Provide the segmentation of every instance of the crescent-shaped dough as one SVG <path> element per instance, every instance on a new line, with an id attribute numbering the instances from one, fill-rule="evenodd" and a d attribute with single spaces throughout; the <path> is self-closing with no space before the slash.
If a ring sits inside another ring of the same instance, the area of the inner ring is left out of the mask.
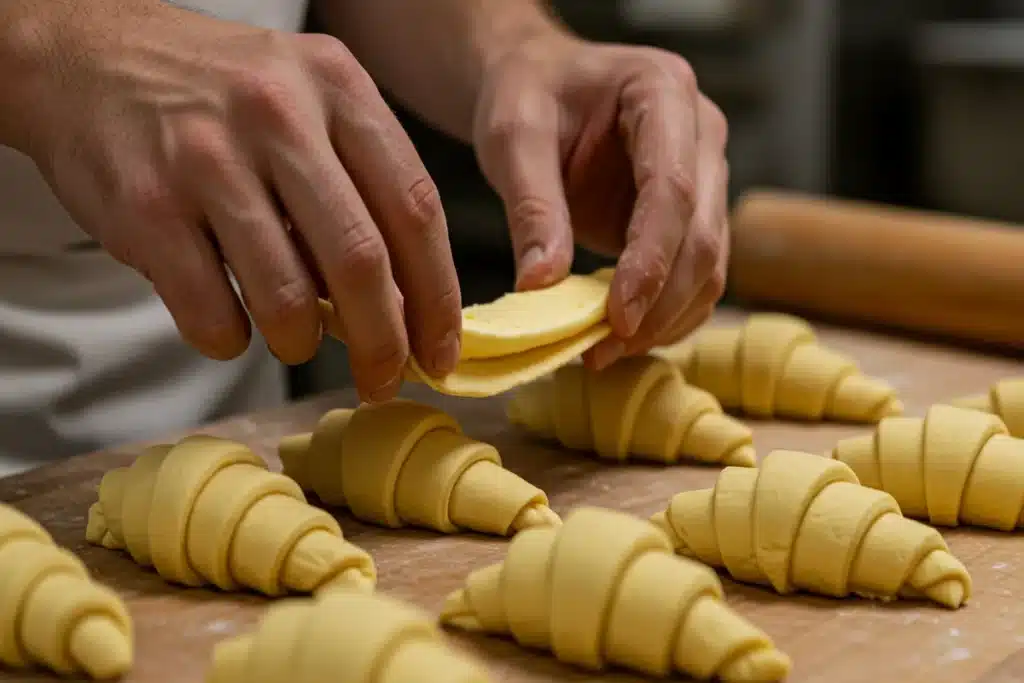
<path id="1" fill-rule="evenodd" d="M 91 579 L 85 566 L 74 554 L 56 545 L 49 533 L 33 520 L 10 506 L 0 503 L 0 664 L 17 669 L 41 665 L 62 676 L 86 675 L 93 679 L 112 679 L 124 674 L 131 668 L 133 657 L 133 638 L 132 621 L 124 604 L 116 593 Z"/>
<path id="2" fill-rule="evenodd" d="M 487 683 L 488 677 L 481 664 L 447 645 L 439 628 L 418 608 L 379 593 L 365 594 L 344 590 L 333 590 L 315 598 L 291 598 L 280 601 L 270 607 L 254 632 L 223 641 L 215 646 L 212 664 L 205 683 L 322 683 L 327 681 L 345 683 Z"/>
<path id="3" fill-rule="evenodd" d="M 1001 380 L 993 384 L 987 393 L 964 396 L 951 400 L 951 404 L 956 406 L 995 414 L 1002 420 L 1008 429 L 1010 435 L 1019 438 L 1024 438 L 1024 377 L 1015 377 Z"/>
<path id="4" fill-rule="evenodd" d="M 938 403 L 931 407 L 924 418 L 894 417 L 883 419 L 873 433 L 840 440 L 831 453 L 832 457 L 845 463 L 856 473 L 862 484 L 891 494 L 906 516 L 926 520 L 933 525 L 956 526 L 960 523 L 1009 531 L 1024 524 L 1024 440 L 1010 436 L 1005 424 L 993 414 Z"/>
<path id="5" fill-rule="evenodd" d="M 724 604 L 722 587 L 716 575 L 705 566 L 674 555 L 667 536 L 643 520 L 618 511 L 583 506 L 570 512 L 562 527 L 524 530 L 511 541 L 504 562 L 471 572 L 462 588 L 448 596 L 440 620 L 453 628 L 510 636 L 523 646 L 548 650 L 560 661 L 595 671 L 614 664 L 651 676 L 667 676 L 676 670 L 697 679 L 764 683 L 782 680 L 789 673 L 790 659 L 774 647 L 770 638 Z"/>
<path id="6" fill-rule="evenodd" d="M 806 321 L 789 315 L 774 313 L 751 314 L 741 327 L 703 329 L 692 341 L 686 340 L 675 346 L 652 350 L 652 354 L 660 356 L 679 365 L 687 381 L 713 394 L 726 410 L 738 410 L 755 417 L 767 418 L 775 416 L 795 419 L 874 423 L 883 417 L 902 413 L 903 407 L 891 386 L 882 380 L 865 376 L 853 360 L 818 343 L 815 333 Z"/>
<path id="7" fill-rule="evenodd" d="M 965 567 L 951 553 L 937 530 L 903 516 L 896 501 L 887 493 L 860 485 L 855 472 L 844 463 L 807 453 L 777 450 L 764 458 L 759 469 L 728 467 L 721 472 L 714 488 L 681 492 L 672 498 L 666 511 L 654 515 L 651 521 L 670 535 L 678 552 L 727 571 L 736 580 L 770 586 L 783 595 L 799 589 L 832 597 L 860 596 L 884 599 L 926 597 L 944 606 L 957 609 L 969 599 L 972 581 Z"/>
<path id="8" fill-rule="evenodd" d="M 540 437 L 556 440 L 567 448 L 595 451 L 600 457 L 621 461 L 631 456 L 671 464 L 685 456 L 702 462 L 753 467 L 756 463 L 750 428 L 725 414 L 718 402 L 707 392 L 687 384 L 675 366 L 657 357 L 625 357 L 600 372 L 592 371 L 577 363 L 564 366 L 551 375 L 518 389 L 508 403 L 506 412 L 511 422 Z"/>
<path id="9" fill-rule="evenodd" d="M 611 328 L 607 323 L 606 305 L 613 269 L 605 268 L 586 275 L 571 275 L 547 288 L 509 293 L 492 302 L 466 307 L 463 312 L 460 360 L 455 370 L 442 379 L 432 378 L 411 356 L 404 376 L 406 380 L 424 383 L 440 393 L 468 397 L 484 397 L 497 395 L 550 373 L 576 358 L 610 334 Z M 328 334 L 343 340 L 344 334 L 332 304 L 321 298 L 320 305 Z"/>
<path id="10" fill-rule="evenodd" d="M 339 583 L 372 591 L 377 576 L 372 559 L 364 550 L 345 540 L 336 519 L 308 504 L 299 486 L 287 476 L 267 471 L 265 462 L 243 444 L 204 435 L 193 435 L 171 445 L 164 444 L 147 449 L 130 467 L 109 470 L 100 482 L 99 500 L 90 507 L 86 537 L 89 542 L 112 549 L 126 549 L 140 566 L 152 566 L 167 581 L 194 587 L 212 584 L 225 591 L 247 588 L 272 596 L 311 592 Z"/>
<path id="11" fill-rule="evenodd" d="M 361 520 L 393 528 L 410 524 L 449 533 L 464 529 L 505 536 L 527 527 L 560 524 L 560 518 L 549 508 L 546 493 L 505 468 L 495 447 L 466 437 L 453 416 L 427 405 L 403 399 L 378 404 L 364 404 L 355 410 L 337 409 L 324 414 L 312 433 L 294 435 L 281 440 L 279 451 L 285 474 L 329 505 L 347 506 Z"/>

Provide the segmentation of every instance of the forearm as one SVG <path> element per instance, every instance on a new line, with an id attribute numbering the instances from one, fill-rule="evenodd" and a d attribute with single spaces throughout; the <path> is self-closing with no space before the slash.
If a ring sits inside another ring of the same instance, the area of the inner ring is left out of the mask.
<path id="1" fill-rule="evenodd" d="M 488 68 L 510 50 L 528 40 L 549 35 L 567 35 L 567 31 L 556 23 L 542 0 L 339 0 L 316 0 L 317 15 L 327 31 L 343 41 L 382 88 L 433 125 L 464 142 L 471 136 L 474 109 L 481 81 Z"/>

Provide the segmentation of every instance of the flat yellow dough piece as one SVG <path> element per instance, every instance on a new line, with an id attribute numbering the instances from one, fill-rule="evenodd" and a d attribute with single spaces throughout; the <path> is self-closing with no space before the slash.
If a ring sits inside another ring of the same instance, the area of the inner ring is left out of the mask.
<path id="1" fill-rule="evenodd" d="M 883 417 L 903 413 L 903 405 L 897 398 L 894 389 L 884 381 L 864 375 L 853 360 L 820 344 L 810 325 L 800 318 L 778 313 L 751 314 L 741 327 L 705 328 L 691 340 L 686 340 L 677 345 L 653 350 L 652 354 L 674 362 L 681 368 L 688 382 L 713 394 L 725 409 L 763 418 L 778 417 L 806 420 L 824 420 L 875 424 Z"/>
<path id="2" fill-rule="evenodd" d="M 604 268 L 587 275 L 571 274 L 555 285 L 542 289 L 505 294 L 493 302 L 468 306 L 463 311 L 463 322 L 461 358 L 465 360 L 486 359 L 509 356 L 556 343 L 576 336 L 605 320 L 608 294 L 613 269 Z"/>
<path id="3" fill-rule="evenodd" d="M 300 487 L 289 477 L 268 471 L 263 460 L 243 444 L 205 435 L 193 435 L 171 445 L 158 445 L 144 451 L 130 467 L 109 470 L 100 482 L 98 501 L 90 507 L 86 537 L 89 542 L 112 549 L 127 550 L 140 566 L 153 567 L 166 581 L 192 587 L 212 585 L 229 592 L 245 588 L 270 596 L 312 592 L 341 584 L 359 590 L 372 590 L 376 580 L 375 564 L 365 551 L 344 539 L 337 521 L 327 513 L 308 504 Z"/>
<path id="4" fill-rule="evenodd" d="M 1008 429 L 1010 435 L 1019 438 L 1024 438 L 1024 377 L 1016 377 L 1001 380 L 992 385 L 987 393 L 964 396 L 950 401 L 951 405 L 995 414 L 1001 419 Z"/>
<path id="5" fill-rule="evenodd" d="M 963 524 L 1010 531 L 1024 524 L 1024 440 L 1009 436 L 1007 426 L 995 415 L 970 409 L 939 404 L 931 407 L 924 418 L 892 417 L 883 419 L 873 433 L 840 440 L 830 455 L 853 469 L 863 485 L 885 491 L 893 496 L 906 516 L 926 520 L 933 525 L 952 526 Z"/>
<path id="6" fill-rule="evenodd" d="M 497 395 L 550 373 L 578 357 L 610 334 L 612 330 L 606 321 L 606 306 L 613 269 L 604 268 L 587 275 L 571 275 L 548 288 L 506 294 L 493 302 L 466 307 L 463 312 L 460 362 L 454 371 L 442 379 L 433 378 L 425 372 L 415 358 L 410 357 L 404 379 L 426 384 L 439 393 L 469 397 L 485 397 Z M 332 304 L 322 299 L 320 305 L 328 333 L 339 338 L 343 337 Z"/>
<path id="7" fill-rule="evenodd" d="M 0 502 L 0 666 L 25 669 L 41 665 L 62 676 L 86 676 L 99 680 L 116 678 L 130 670 L 133 660 L 133 622 L 121 598 L 107 587 L 91 579 L 85 566 L 74 554 L 56 545 L 49 533 L 33 520 L 14 508 Z"/>
<path id="8" fill-rule="evenodd" d="M 450 533 L 465 529 L 505 536 L 524 528 L 561 524 L 558 516 L 549 508 L 547 494 L 504 467 L 495 447 L 466 436 L 453 416 L 430 406 L 401 398 L 380 404 L 364 404 L 355 410 L 337 409 L 324 414 L 312 433 L 289 435 L 278 446 L 285 474 L 329 505 L 347 506 L 358 519 L 392 528 L 413 525 Z"/>
<path id="9" fill-rule="evenodd" d="M 440 620 L 453 628 L 513 637 L 522 646 L 550 651 L 558 660 L 594 671 L 613 664 L 652 676 L 667 676 L 677 671 L 701 680 L 713 678 L 731 682 L 765 683 L 783 680 L 790 670 L 790 659 L 774 647 L 770 638 L 726 605 L 718 577 L 709 568 L 673 554 L 668 537 L 652 525 L 623 512 L 591 507 L 573 509 L 561 527 L 524 530 L 511 541 L 504 562 L 471 572 L 462 588 L 448 596 Z"/>
<path id="10" fill-rule="evenodd" d="M 269 608 L 255 631 L 220 642 L 214 648 L 212 664 L 204 683 L 325 683 L 486 683 L 489 679 L 484 668 L 472 658 L 453 649 L 446 643 L 442 632 L 426 613 L 415 607 L 379 593 L 371 594 L 334 590 L 315 598 L 289 598 L 277 602 Z"/>
<path id="11" fill-rule="evenodd" d="M 807 453 L 777 450 L 764 458 L 759 469 L 727 467 L 721 472 L 714 488 L 680 492 L 670 501 L 667 510 L 652 517 L 654 524 L 669 533 L 678 552 L 727 571 L 735 580 L 770 586 L 783 595 L 799 590 L 834 597 L 859 596 L 886 600 L 925 597 L 946 607 L 957 609 L 970 598 L 972 584 L 967 570 L 950 552 L 942 536 L 935 529 L 903 516 L 895 499 L 887 493 L 861 485 L 854 471 L 844 463 Z"/>
<path id="12" fill-rule="evenodd" d="M 539 437 L 556 440 L 567 448 L 595 451 L 600 457 L 621 461 L 632 457 L 672 464 L 685 456 L 702 462 L 751 467 L 757 465 L 751 431 L 746 425 L 724 414 L 720 405 L 710 393 L 687 384 L 676 366 L 657 357 L 625 357 L 602 371 L 592 371 L 577 363 L 564 366 L 554 373 L 516 390 L 505 410 L 510 421 Z"/>

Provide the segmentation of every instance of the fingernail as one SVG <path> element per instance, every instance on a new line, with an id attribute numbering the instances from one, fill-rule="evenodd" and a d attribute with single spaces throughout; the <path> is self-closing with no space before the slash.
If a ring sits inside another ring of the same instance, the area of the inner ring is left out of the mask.
<path id="1" fill-rule="evenodd" d="M 603 342 L 594 348 L 593 358 L 595 369 L 599 371 L 604 369 L 612 364 L 622 357 L 625 351 L 625 343 L 617 339 L 608 339 Z"/>
<path id="2" fill-rule="evenodd" d="M 436 377 L 446 375 L 454 370 L 458 362 L 460 354 L 460 342 L 459 335 L 455 330 L 451 330 L 444 338 L 437 347 L 432 359 L 432 372 Z"/>
<path id="3" fill-rule="evenodd" d="M 517 277 L 518 280 L 523 280 L 525 275 L 530 275 L 534 269 L 543 262 L 545 257 L 543 249 L 539 246 L 531 246 L 525 253 L 519 261 Z"/>
<path id="4" fill-rule="evenodd" d="M 624 316 L 627 329 L 627 336 L 633 336 L 639 327 L 647 310 L 647 302 L 643 297 L 637 296 L 630 300 L 624 307 Z"/>
<path id="5" fill-rule="evenodd" d="M 386 383 L 370 393 L 368 397 L 368 403 L 378 403 L 385 402 L 394 398 L 397 394 L 401 384 L 401 377 L 400 375 L 393 378 Z"/>

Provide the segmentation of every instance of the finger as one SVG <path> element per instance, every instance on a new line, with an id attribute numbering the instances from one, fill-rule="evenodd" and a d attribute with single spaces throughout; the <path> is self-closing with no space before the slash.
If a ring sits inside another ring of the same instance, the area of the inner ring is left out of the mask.
<path id="1" fill-rule="evenodd" d="M 248 348 L 251 332 L 250 321 L 232 286 L 217 249 L 198 227 L 183 224 L 168 227 L 161 232 L 162 249 L 149 251 L 155 256 L 146 262 L 145 271 L 156 292 L 170 312 L 183 339 L 205 355 L 216 360 L 231 360 L 242 354 Z M 173 258 L 166 258 L 164 253 L 173 254 Z"/>
<path id="2" fill-rule="evenodd" d="M 690 306 L 683 310 L 666 332 L 660 334 L 652 346 L 665 346 L 676 343 L 693 332 L 710 318 L 724 291 L 727 274 L 729 247 L 729 231 L 727 223 L 723 221 L 723 226 L 721 230 L 723 248 L 720 252 L 719 260 L 714 273 L 704 284 L 701 290 Z"/>
<path id="3" fill-rule="evenodd" d="M 279 211 L 268 195 L 264 182 L 252 169 L 251 164 L 236 156 L 221 134 L 210 133 L 199 136 L 193 129 L 191 143 L 187 148 L 194 188 L 205 211 L 222 253 L 237 281 L 245 304 L 273 354 L 285 364 L 305 363 L 315 354 L 321 339 L 321 325 L 314 284 L 286 231 Z"/>
<path id="4" fill-rule="evenodd" d="M 657 343 L 680 317 L 684 316 L 691 307 L 698 304 L 703 305 L 707 301 L 696 301 L 702 296 L 720 296 L 724 282 L 715 276 L 719 258 L 723 251 L 722 226 L 726 223 L 728 176 L 728 165 L 724 156 L 724 143 L 721 135 L 712 130 L 710 124 L 698 142 L 697 181 L 698 185 L 697 206 L 667 281 L 654 305 L 646 316 L 634 336 L 627 340 L 625 354 L 644 353 Z"/>
<path id="5" fill-rule="evenodd" d="M 675 343 L 691 333 L 711 316 L 724 288 L 726 258 L 722 258 L 722 265 L 710 279 L 706 280 L 701 290 L 690 305 L 680 311 L 667 330 L 658 335 L 650 342 L 635 341 L 639 335 L 626 342 L 613 337 L 607 338 L 584 354 L 584 362 L 587 367 L 594 370 L 601 370 L 624 356 L 643 355 L 649 352 L 651 348 Z"/>
<path id="6" fill-rule="evenodd" d="M 557 104 L 547 95 L 532 96 L 518 91 L 519 99 L 504 106 L 497 102 L 488 108 L 497 118 L 482 123 L 477 152 L 483 172 L 503 201 L 516 262 L 516 288 L 520 290 L 549 286 L 568 276 L 572 264 L 574 243 L 569 210 L 563 182 L 557 123 L 558 119 Z"/>
<path id="7" fill-rule="evenodd" d="M 686 63 L 679 58 L 670 68 L 648 70 L 625 86 L 621 98 L 620 126 L 627 139 L 633 168 L 637 197 L 626 236 L 626 244 L 619 259 L 609 296 L 609 320 L 616 335 L 624 339 L 634 335 L 648 312 L 657 300 L 669 276 L 695 208 L 698 125 L 696 81 Z"/>
<path id="8" fill-rule="evenodd" d="M 400 300 L 396 297 L 387 247 L 350 177 L 335 156 L 325 133 L 321 135 L 310 134 L 310 139 L 292 154 L 276 154 L 271 164 L 275 184 L 293 222 L 293 229 L 301 232 L 323 277 L 344 333 L 354 380 L 362 400 L 369 402 L 386 401 L 396 395 L 401 383 L 401 372 L 408 358 L 409 346 Z"/>
<path id="9" fill-rule="evenodd" d="M 425 370 L 433 376 L 442 376 L 454 369 L 460 355 L 461 295 L 442 204 L 436 187 L 408 136 L 368 77 L 352 59 L 350 65 L 329 63 L 322 68 L 334 147 L 381 233 L 390 255 L 394 279 L 405 299 L 406 323 L 412 352 Z"/>

